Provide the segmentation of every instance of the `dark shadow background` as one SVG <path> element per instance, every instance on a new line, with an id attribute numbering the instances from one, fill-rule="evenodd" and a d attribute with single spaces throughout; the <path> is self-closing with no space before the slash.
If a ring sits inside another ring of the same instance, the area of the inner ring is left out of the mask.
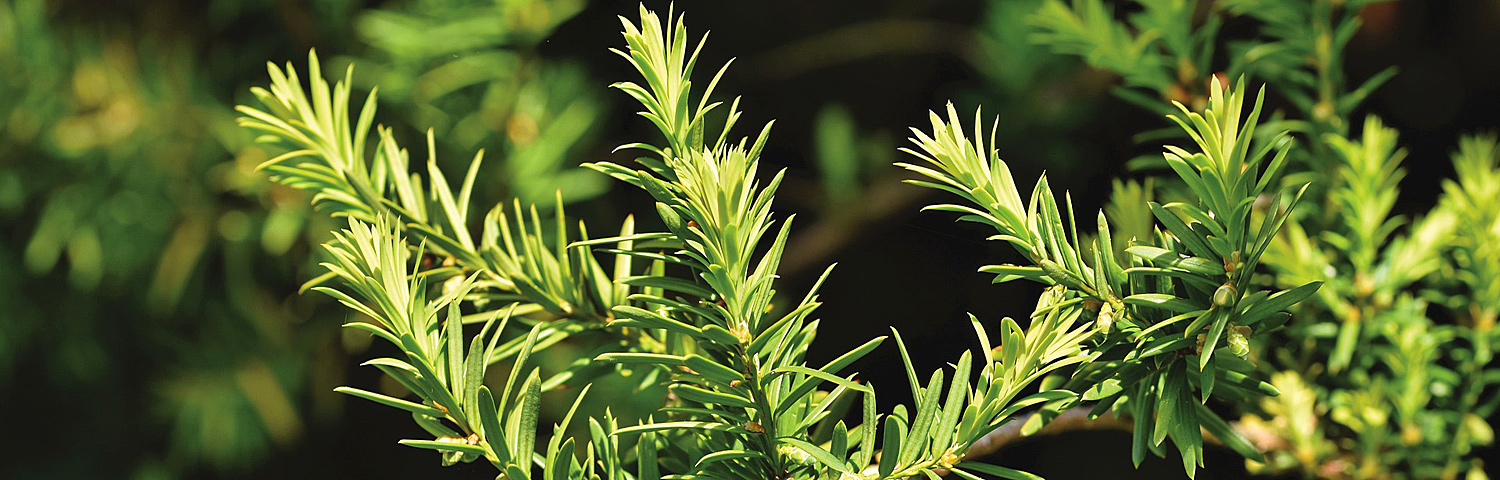
<path id="1" fill-rule="evenodd" d="M 1108 198 L 1110 179 L 1131 174 L 1123 166 L 1128 159 L 1158 149 L 1134 143 L 1132 135 L 1160 120 L 1108 95 L 1112 79 L 1069 60 L 1057 60 L 1031 93 L 1006 92 L 990 74 L 990 54 L 980 47 L 989 19 L 985 2 L 940 1 L 917 2 L 768 0 L 759 2 L 678 1 L 692 32 L 713 31 L 701 63 L 709 68 L 736 56 L 718 91 L 743 96 L 744 131 L 774 118 L 777 122 L 763 164 L 789 170 L 777 211 L 798 216 L 788 261 L 782 292 L 804 292 L 827 263 L 839 263 L 823 292 L 823 331 L 812 360 L 826 359 L 897 327 L 913 350 L 918 371 L 938 368 L 974 343 L 965 313 L 991 320 L 1030 313 L 1038 288 L 1021 284 L 992 285 L 976 268 L 1017 259 L 1006 247 L 981 241 L 988 233 L 938 213 L 919 214 L 917 208 L 939 197 L 894 181 L 903 176 L 892 167 L 871 169 L 858 204 L 830 209 L 820 193 L 813 132 L 819 111 L 832 103 L 848 109 L 860 134 L 874 144 L 900 146 L 908 125 L 925 125 L 927 112 L 952 99 L 963 113 L 983 104 L 1014 132 L 998 146 L 1023 184 L 1045 171 L 1055 190 L 1069 190 L 1079 211 L 1095 211 Z M 1349 77 L 1356 82 L 1391 64 L 1401 70 L 1365 107 L 1399 130 L 1410 157 L 1397 211 L 1415 215 L 1433 206 L 1441 180 L 1453 174 L 1447 158 L 1461 133 L 1492 130 L 1500 124 L 1500 2 L 1488 0 L 1438 1 L 1408 0 L 1371 8 L 1347 55 Z M 68 388 L 46 374 L 47 356 L 22 356 L 0 399 L 9 446 L 0 457 L 0 478 L 70 478 L 70 472 L 101 472 L 108 478 L 158 478 L 138 470 L 140 459 L 160 457 L 168 434 L 143 417 L 155 407 L 150 397 L 132 386 L 151 378 L 158 363 L 152 353 L 135 350 L 129 337 L 116 337 L 105 361 L 120 365 L 118 377 L 94 389 Z M 354 48 L 345 31 L 309 29 L 296 12 L 309 9 L 307 1 L 277 0 L 232 25 L 208 25 L 196 21 L 208 8 L 195 1 L 56 1 L 56 22 L 104 32 L 125 27 L 201 38 L 193 55 L 219 80 L 221 102 L 246 101 L 248 87 L 265 83 L 264 60 L 300 62 L 309 46 L 331 54 Z M 401 414 L 373 403 L 341 398 L 335 413 L 309 418 L 300 439 L 250 466 L 225 471 L 193 468 L 188 478 L 488 478 L 494 473 L 487 463 L 439 469 L 436 455 L 395 445 L 395 439 L 422 433 Z M 1080 478 L 1180 478 L 1180 460 L 1150 458 L 1138 471 L 1130 466 L 1128 434 L 1122 432 L 1086 432 L 1036 440 L 998 453 L 995 461 L 1056 480 Z M 606 47 L 621 45 L 616 15 L 635 17 L 633 2 L 595 2 L 565 23 L 538 49 L 544 56 L 573 58 L 587 69 L 600 90 L 635 73 Z M 621 93 L 604 93 L 615 105 L 582 160 L 626 160 L 612 146 L 654 137 Z M 652 216 L 644 195 L 616 184 L 607 195 L 574 210 L 609 225 L 627 213 Z M 897 351 L 889 344 L 856 366 L 892 402 L 906 397 Z M 1231 452 L 1210 447 L 1202 478 L 1244 478 L 1243 462 Z M 102 329 L 145 313 L 136 308 L 104 306 L 93 311 Z M 342 383 L 372 385 L 376 376 L 344 358 Z M 19 222 L 2 227 L 7 246 L 22 245 L 32 226 Z M 873 209 L 881 214 L 856 221 L 839 220 L 839 208 Z M 64 282 L 61 274 L 26 279 L 41 288 Z M 332 301 L 314 300 L 318 315 L 341 315 Z M 302 278 L 284 271 L 287 296 Z M 889 148 L 879 164 L 903 159 Z M 339 383 L 314 384 L 309 389 L 330 390 Z M 668 4 L 647 2 L 661 12 Z"/>

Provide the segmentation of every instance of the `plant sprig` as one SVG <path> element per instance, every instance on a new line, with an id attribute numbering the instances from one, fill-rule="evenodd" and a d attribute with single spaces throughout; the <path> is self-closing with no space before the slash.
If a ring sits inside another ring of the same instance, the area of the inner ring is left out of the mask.
<path id="1" fill-rule="evenodd" d="M 443 267 L 423 272 L 448 278 L 470 272 L 483 272 L 478 284 L 480 290 L 512 293 L 495 300 L 523 300 L 520 312 L 544 311 L 556 317 L 598 322 L 606 319 L 610 307 L 622 303 L 625 295 L 591 255 L 566 251 L 571 234 L 559 199 L 551 225 L 545 225 L 533 206 L 528 215 L 517 201 L 510 218 L 497 206 L 484 215 L 482 233 L 477 239 L 470 229 L 472 196 L 484 151 L 475 154 L 456 193 L 437 163 L 432 131 L 427 134 L 428 158 L 425 183 L 411 171 L 410 154 L 397 143 L 390 128 L 374 127 L 379 140 L 368 143 L 376 111 L 376 91 L 371 91 L 356 117 L 351 118 L 350 88 L 344 79 L 332 85 L 323 77 L 316 54 L 308 54 L 310 91 L 304 89 L 294 67 L 268 64 L 272 82 L 269 89 L 252 88 L 265 110 L 240 105 L 240 125 L 263 134 L 260 140 L 288 150 L 259 166 L 277 181 L 312 193 L 314 206 L 333 215 L 346 216 L 369 224 L 383 214 L 399 219 L 401 230 L 445 259 Z M 632 223 L 627 219 L 620 235 L 632 235 Z M 628 256 L 618 256 L 616 270 L 630 263 Z M 309 283 L 318 284 L 327 275 Z M 579 234 L 587 235 L 580 223 Z"/>
<path id="2" fill-rule="evenodd" d="M 1087 360 L 1081 344 L 1093 331 L 1058 289 L 1039 302 L 1030 329 L 1008 319 L 1001 322 L 1001 343 L 992 350 L 987 331 L 974 321 L 984 354 L 975 384 L 973 358 L 966 351 L 954 365 L 951 378 L 941 370 L 922 380 L 911 363 L 904 342 L 895 334 L 916 403 L 883 416 L 874 411 L 874 389 L 841 371 L 882 343 L 879 337 L 816 369 L 803 362 L 819 322 L 807 320 L 819 303 L 811 292 L 780 317 L 765 317 L 775 293 L 771 286 L 790 220 L 785 221 L 761 257 L 751 257 L 771 229 L 769 209 L 780 175 L 759 188 L 755 180 L 769 125 L 753 140 L 728 141 L 730 128 L 740 116 L 738 101 L 730 103 L 717 135 L 709 135 L 709 112 L 723 104 L 708 99 L 716 79 L 700 95 L 692 91 L 690 78 L 701 44 L 691 47 L 681 19 L 666 24 L 644 9 L 640 27 L 626 23 L 627 52 L 620 52 L 644 75 L 646 86 L 626 82 L 615 85 L 643 103 L 644 113 L 666 138 L 666 145 L 630 144 L 655 156 L 637 160 L 645 168 L 637 170 L 607 162 L 591 166 L 649 192 L 657 202 L 657 211 L 681 250 L 669 253 L 693 274 L 690 284 L 668 276 L 650 281 L 680 295 L 636 295 L 631 298 L 656 306 L 653 310 L 619 307 L 615 313 L 634 327 L 657 329 L 680 338 L 665 355 L 606 354 L 601 360 L 650 363 L 675 368 L 672 388 L 680 404 L 663 410 L 680 416 L 620 430 L 616 433 L 666 433 L 703 456 L 692 473 L 740 477 L 745 472 L 762 472 L 768 477 L 829 477 L 904 478 L 947 470 L 970 479 L 977 472 L 1012 478 L 1033 478 L 1028 474 L 965 459 L 968 447 L 1010 420 L 1023 408 L 1075 398 L 1075 393 L 1050 389 L 1022 397 L 1022 392 L 1048 374 Z M 840 410 L 863 396 L 863 424 L 847 427 Z M 832 391 L 816 389 L 826 382 Z"/>
<path id="3" fill-rule="evenodd" d="M 1480 393 L 1489 387 L 1493 314 L 1483 299 L 1492 297 L 1491 264 L 1484 252 L 1493 218 L 1485 179 L 1494 169 L 1492 139 L 1464 137 L 1454 158 L 1458 178 L 1447 182 L 1438 207 L 1410 221 L 1392 212 L 1404 171 L 1397 133 L 1371 115 L 1362 124 L 1351 118 L 1373 91 L 1396 74 L 1394 66 L 1356 82 L 1345 72 L 1343 53 L 1360 28 L 1362 11 L 1381 0 L 1292 2 L 1268 0 L 1237 0 L 1201 5 L 1197 2 L 1138 2 L 1141 11 L 1117 21 L 1100 0 L 1079 1 L 1050 3 L 1034 15 L 1038 38 L 1054 40 L 1055 49 L 1122 75 L 1121 97 L 1155 111 L 1159 107 L 1135 91 L 1153 88 L 1169 99 L 1175 91 L 1141 79 L 1162 79 L 1169 37 L 1194 39 L 1211 48 L 1218 43 L 1227 44 L 1227 64 L 1211 64 L 1212 55 L 1179 64 L 1181 71 L 1223 71 L 1265 82 L 1289 105 L 1273 124 L 1295 134 L 1304 147 L 1292 151 L 1283 184 L 1309 183 L 1307 195 L 1321 206 L 1296 213 L 1263 254 L 1273 282 L 1288 289 L 1315 281 L 1328 282 L 1311 300 L 1296 307 L 1297 323 L 1256 341 L 1270 346 L 1262 363 L 1279 389 L 1296 393 L 1239 406 L 1246 412 L 1241 428 L 1284 447 L 1268 452 L 1265 464 L 1251 464 L 1255 472 L 1301 470 L 1305 475 L 1332 478 L 1428 477 L 1447 478 L 1483 469 L 1472 448 L 1491 443 L 1490 427 L 1474 413 L 1492 411 Z M 1220 20 L 1242 16 L 1253 36 L 1216 38 Z M 1143 20 L 1175 13 L 1181 21 L 1152 24 Z M 1343 390 L 1347 385 L 1369 386 L 1359 393 Z M 1187 20 L 1202 14 L 1202 24 Z"/>
<path id="4" fill-rule="evenodd" d="M 716 103 L 711 96 L 725 65 L 700 93 L 690 80 L 704 41 L 692 42 L 681 17 L 664 20 L 642 6 L 638 24 L 622 18 L 626 48 L 620 51 L 645 82 L 614 85 L 639 102 L 665 143 L 622 146 L 644 152 L 637 169 L 605 161 L 588 166 L 649 192 L 667 232 L 637 233 L 629 220 L 615 237 L 569 241 L 560 207 L 550 244 L 537 211 L 514 208 L 514 220 L 493 209 L 478 240 L 469 232 L 468 208 L 479 162 L 477 155 L 456 195 L 432 160 L 424 183 L 409 171 L 407 156 L 384 128 L 368 162 L 365 141 L 375 113 L 370 99 L 350 128 L 348 87 L 327 85 L 312 58 L 310 96 L 292 71 L 272 67 L 272 89 L 256 91 L 267 111 L 242 107 L 243 123 L 291 149 L 263 166 L 280 181 L 314 193 L 314 203 L 351 223 L 330 245 L 329 273 L 314 283 L 336 280 L 338 286 L 315 287 L 371 321 L 350 324 L 396 345 L 403 355 L 369 362 L 411 390 L 419 402 L 351 388 L 339 391 L 410 412 L 435 439 L 403 442 L 441 452 L 445 464 L 486 458 L 507 478 L 594 478 L 656 480 L 665 476 L 728 478 L 932 478 L 943 470 L 965 478 L 1036 476 L 967 458 L 971 446 L 1032 408 L 1028 432 L 1078 402 L 1096 401 L 1096 413 L 1127 410 L 1136 421 L 1135 459 L 1172 437 L 1190 475 L 1201 462 L 1203 429 L 1252 459 L 1256 450 L 1203 404 L 1210 396 L 1242 400 L 1275 390 L 1251 376 L 1244 350 L 1248 328 L 1269 329 L 1286 320 L 1282 310 L 1316 290 L 1316 283 L 1278 292 L 1253 289 L 1248 276 L 1298 196 L 1255 221 L 1253 202 L 1275 177 L 1289 146 L 1278 141 L 1252 147 L 1261 103 L 1244 116 L 1243 85 L 1215 91 L 1201 114 L 1184 107 L 1178 123 L 1195 143 L 1193 151 L 1170 146 L 1165 157 L 1203 201 L 1150 206 L 1162 228 L 1153 239 L 1135 239 L 1122 265 L 1101 213 L 1098 238 L 1086 243 L 1077 233 L 1070 200 L 1061 209 L 1043 177 L 1025 204 L 992 144 L 966 138 L 951 106 L 946 120 L 933 114 L 933 134 L 917 133 L 918 156 L 933 166 L 904 165 L 933 179 L 922 184 L 954 192 L 972 204 L 937 206 L 994 227 L 1033 264 L 985 267 L 1002 281 L 1023 277 L 1050 285 L 1026 325 L 1004 318 L 995 343 L 980 321 L 971 317 L 981 354 L 965 351 L 949 369 L 919 376 L 899 333 L 893 332 L 914 400 L 883 415 L 876 410 L 875 388 L 846 370 L 885 341 L 878 337 L 818 367 L 805 360 L 821 323 L 814 317 L 824 276 L 798 301 L 778 304 L 775 280 L 792 219 L 776 224 L 771 207 L 782 174 L 761 183 L 759 167 L 771 124 L 754 138 L 730 139 L 740 102 Z M 536 449 L 539 393 L 563 382 L 591 385 L 589 377 L 575 374 L 590 360 L 614 365 L 649 386 L 661 382 L 669 394 L 660 410 L 638 424 L 621 427 L 610 413 L 588 419 L 589 441 L 576 444 L 565 432 L 573 413 L 556 426 L 544 453 Z M 587 353 L 570 370 L 546 380 L 528 362 L 537 349 L 591 328 L 630 338 L 627 346 Z M 503 389 L 483 385 L 488 365 L 514 358 Z M 504 336 L 511 321 L 531 325 L 524 336 Z M 615 255 L 613 274 L 606 274 L 594 254 Z M 432 266 L 423 261 L 429 249 L 448 259 Z M 855 404 L 860 404 L 858 425 L 845 418 Z M 464 325 L 483 324 L 471 338 Z"/>
<path id="5" fill-rule="evenodd" d="M 913 129 L 916 148 L 905 150 L 925 163 L 900 165 L 932 180 L 915 180 L 911 183 L 955 193 L 969 204 L 940 204 L 927 208 L 961 213 L 960 220 L 982 223 L 998 231 L 991 239 L 1008 242 L 1032 264 L 984 266 L 980 271 L 996 274 L 996 283 L 1025 278 L 1064 289 L 1073 314 L 1094 318 L 1098 335 L 1090 349 L 1092 357 L 1066 385 L 1084 394 L 1045 407 L 1036 427 L 1079 400 L 1098 400 L 1095 416 L 1118 407 L 1135 418 L 1134 461 L 1169 437 L 1178 445 L 1190 476 L 1201 461 L 1201 426 L 1249 458 L 1259 458 L 1258 452 L 1211 411 L 1193 406 L 1192 397 L 1208 398 L 1217 391 L 1237 401 L 1276 391 L 1267 384 L 1251 378 L 1247 336 L 1275 328 L 1287 320 L 1283 310 L 1315 292 L 1316 281 L 1284 291 L 1257 290 L 1249 279 L 1268 245 L 1300 196 L 1300 189 L 1284 191 L 1276 197 L 1289 198 L 1284 209 L 1274 205 L 1257 225 L 1251 208 L 1278 174 L 1291 145 L 1278 139 L 1253 147 L 1264 92 L 1246 115 L 1242 83 L 1226 90 L 1215 79 L 1207 109 L 1199 114 L 1178 103 L 1183 115 L 1171 117 L 1195 143 L 1196 152 L 1168 145 L 1164 158 L 1200 201 L 1149 205 L 1161 227 L 1155 239 L 1132 239 L 1127 264 L 1117 262 L 1108 222 L 1101 211 L 1098 216 L 1098 235 L 1087 247 L 1077 232 L 1070 198 L 1061 210 L 1043 175 L 1024 207 L 1008 168 L 992 145 L 986 149 L 977 119 L 973 141 L 966 137 L 950 104 L 946 120 L 932 113 L 933 134 Z"/>

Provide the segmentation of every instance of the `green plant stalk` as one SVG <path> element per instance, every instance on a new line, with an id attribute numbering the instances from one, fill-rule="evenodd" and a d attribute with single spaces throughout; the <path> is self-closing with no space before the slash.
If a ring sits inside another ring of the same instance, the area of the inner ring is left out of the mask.
<path id="1" fill-rule="evenodd" d="M 764 451 L 774 453 L 768 456 L 770 463 L 770 478 L 782 478 L 787 474 L 786 461 L 778 452 L 776 432 L 779 421 L 774 415 L 775 410 L 769 401 L 767 394 L 761 386 L 764 378 L 752 356 L 746 351 L 742 345 L 736 345 L 735 350 L 741 362 L 746 366 L 748 375 L 750 379 L 748 388 L 755 403 L 762 428 L 760 435 L 764 444 Z"/>

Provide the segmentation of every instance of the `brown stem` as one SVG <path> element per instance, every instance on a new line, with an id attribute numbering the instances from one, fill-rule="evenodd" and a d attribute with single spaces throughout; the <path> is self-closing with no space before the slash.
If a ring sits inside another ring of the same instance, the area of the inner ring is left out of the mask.
<path id="1" fill-rule="evenodd" d="M 1117 430 L 1130 431 L 1133 427 L 1133 422 L 1107 413 L 1093 419 L 1087 418 L 1093 406 L 1080 406 L 1063 411 L 1047 425 L 1031 435 L 1022 435 L 1021 430 L 1031 415 L 1018 418 L 1003 425 L 972 444 L 964 455 L 964 459 L 976 459 L 996 452 L 1010 445 L 1021 443 L 1031 438 L 1087 430 Z M 1221 441 L 1205 430 L 1202 435 L 1204 443 L 1214 445 L 1223 445 Z M 1244 433 L 1249 433 L 1248 438 L 1254 439 L 1261 436 L 1246 431 L 1238 422 L 1232 423 L 1232 427 Z M 1268 446 L 1261 442 L 1256 442 L 1258 448 L 1263 450 Z"/>
<path id="2" fill-rule="evenodd" d="M 1018 418 L 1003 425 L 972 444 L 964 455 L 966 459 L 978 458 L 991 454 L 1008 446 L 1022 442 L 1030 438 L 1053 435 L 1075 431 L 1094 430 L 1121 430 L 1130 431 L 1134 422 L 1107 413 L 1095 419 L 1088 419 L 1092 406 L 1072 408 L 1064 411 L 1038 431 L 1030 435 L 1022 435 L 1022 428 L 1033 414 Z"/>
<path id="3" fill-rule="evenodd" d="M 1048 436 L 1077 431 L 1100 430 L 1109 430 L 1130 431 L 1133 427 L 1133 421 L 1107 413 L 1093 419 L 1088 418 L 1093 406 L 1080 406 L 1063 411 L 1049 423 L 1037 431 L 1029 435 L 1022 435 L 1022 428 L 1034 413 L 1017 418 L 992 431 L 971 445 L 963 456 L 961 460 L 973 460 L 992 454 L 1009 446 L 1022 443 L 1036 437 Z M 1258 449 L 1265 451 L 1274 446 L 1266 444 L 1255 431 L 1248 431 L 1237 423 L 1233 423 L 1232 427 L 1251 438 Z M 1205 430 L 1202 435 L 1204 443 L 1212 445 L 1224 445 L 1221 441 Z M 945 477 L 949 472 L 945 469 L 940 468 L 932 470 Z M 865 470 L 871 471 L 876 467 L 872 466 Z"/>

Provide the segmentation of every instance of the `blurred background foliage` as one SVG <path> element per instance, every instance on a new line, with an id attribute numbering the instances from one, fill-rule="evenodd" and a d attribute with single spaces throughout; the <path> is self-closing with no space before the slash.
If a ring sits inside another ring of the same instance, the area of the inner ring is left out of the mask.
<path id="1" fill-rule="evenodd" d="M 295 295 L 299 284 L 317 274 L 317 250 L 335 224 L 297 192 L 269 183 L 253 168 L 269 156 L 233 123 L 232 105 L 247 101 L 249 86 L 265 83 L 264 61 L 296 61 L 315 46 L 332 72 L 354 64 L 357 90 L 379 87 L 382 121 L 407 145 L 419 145 L 430 127 L 444 171 L 455 177 L 479 148 L 490 156 L 476 191 L 483 204 L 511 197 L 546 204 L 559 189 L 575 214 L 608 225 L 650 203 L 577 164 L 612 157 L 612 147 L 643 133 L 605 86 L 630 75 L 606 47 L 618 44 L 616 16 L 633 10 L 634 4 L 572 0 L 114 0 L 5 0 L 0 6 L 0 405 L 11 437 L 27 445 L 0 456 L 0 478 L 312 478 L 337 469 L 341 477 L 415 475 L 478 478 L 485 470 L 437 469 L 432 457 L 393 444 L 412 427 L 383 409 L 334 395 L 332 386 L 375 382 L 354 360 L 369 357 L 367 338 L 337 331 L 346 313 L 321 297 Z M 1188 2 L 1187 19 L 1141 15 L 1184 2 L 1067 2 L 1031 0 L 899 2 L 774 0 L 749 3 L 687 2 L 697 30 L 712 30 L 716 51 L 740 55 L 721 88 L 743 93 L 759 120 L 779 119 L 768 160 L 789 168 L 781 205 L 805 219 L 794 233 L 782 265 L 791 290 L 805 289 L 828 261 L 841 263 L 825 292 L 826 352 L 841 352 L 893 325 L 929 348 L 914 352 L 919 369 L 936 367 L 960 347 L 941 346 L 968 327 L 962 311 L 993 318 L 1024 313 L 1038 292 L 1024 287 L 992 288 L 972 267 L 1014 255 L 941 218 L 915 215 L 929 193 L 904 184 L 892 165 L 905 126 L 946 100 L 999 115 L 997 143 L 1019 178 L 1043 172 L 1083 210 L 1135 204 L 1174 187 L 1150 182 L 1149 147 L 1164 98 L 1192 102 L 1210 73 L 1223 71 L 1292 86 L 1304 78 L 1277 66 L 1322 57 L 1337 101 L 1394 65 L 1398 74 L 1354 100 L 1322 106 L 1317 80 L 1307 94 L 1272 89 L 1272 101 L 1312 146 L 1304 161 L 1309 178 L 1345 167 L 1323 134 L 1346 135 L 1371 111 L 1400 132 L 1408 166 L 1385 215 L 1424 215 L 1443 191 L 1496 183 L 1482 176 L 1483 138 L 1458 146 L 1459 134 L 1492 129 L 1500 106 L 1500 1 L 1378 3 L 1231 1 Z M 1024 444 L 1002 452 L 1007 464 L 1053 478 L 1178 476 L 1177 459 L 1153 460 L 1131 472 L 1123 432 L 1085 432 Z M 1459 257 L 1427 296 L 1380 304 L 1394 316 L 1427 319 L 1425 302 L 1457 308 L 1500 286 L 1496 248 L 1461 232 Z M 1318 33 L 1276 23 L 1300 17 L 1276 5 L 1339 5 L 1340 19 L 1362 22 L 1340 48 L 1320 48 Z M 1397 322 L 1377 335 L 1409 358 L 1438 358 L 1432 335 L 1409 329 L 1463 321 L 1442 317 L 1422 323 Z M 1235 454 L 1210 451 L 1211 478 L 1244 476 Z M 876 384 L 896 360 L 884 351 L 864 361 Z M 1122 230 L 1151 223 L 1141 212 L 1110 210 Z M 1345 412 L 1371 400 L 1354 393 L 1326 401 Z M 1387 392 L 1401 395 L 1423 380 L 1397 375 Z M 1296 401 L 1299 378 L 1281 375 L 1285 402 Z M 1264 410 L 1331 408 L 1310 398 L 1304 405 L 1268 405 Z M 1164 47 L 1140 50 L 1142 32 L 1155 32 Z M 1348 430 L 1358 415 L 1321 411 Z M 598 405 L 630 410 L 620 399 L 600 399 Z M 1458 218 L 1455 223 L 1474 226 L 1492 218 Z M 1084 448 L 1099 461 L 1077 462 Z"/>

